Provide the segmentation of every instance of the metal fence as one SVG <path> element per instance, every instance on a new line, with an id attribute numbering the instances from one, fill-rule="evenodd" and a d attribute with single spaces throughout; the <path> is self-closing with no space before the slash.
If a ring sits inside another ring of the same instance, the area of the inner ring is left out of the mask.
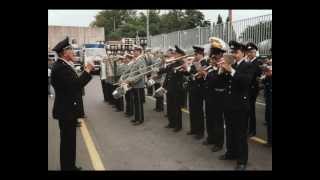
<path id="1" fill-rule="evenodd" d="M 231 22 L 227 22 L 222 24 L 213 25 L 209 27 L 202 27 L 191 29 L 179 31 L 172 32 L 167 34 L 163 34 L 150 37 L 150 42 L 149 46 L 152 48 L 158 48 L 164 51 L 170 47 L 174 47 L 174 45 L 177 45 L 188 51 L 191 51 L 193 45 L 203 45 L 208 44 L 208 40 L 210 36 L 219 37 L 227 43 L 231 40 L 241 41 L 242 43 L 253 42 L 259 47 L 259 55 L 271 55 L 270 49 L 272 44 L 272 14 L 260 16 Z"/>

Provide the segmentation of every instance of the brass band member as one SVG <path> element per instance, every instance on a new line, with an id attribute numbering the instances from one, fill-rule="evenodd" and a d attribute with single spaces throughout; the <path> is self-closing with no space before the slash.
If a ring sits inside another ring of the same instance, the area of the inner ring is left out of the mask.
<path id="1" fill-rule="evenodd" d="M 212 151 L 216 152 L 222 149 L 224 142 L 224 122 L 223 118 L 224 106 L 224 98 L 226 91 L 225 92 L 224 82 L 225 74 L 219 73 L 219 70 L 221 73 L 221 68 L 218 64 L 223 61 L 223 55 L 226 51 L 226 50 L 221 41 L 212 39 L 209 57 L 211 58 L 211 66 L 214 68 L 207 72 L 203 71 L 206 82 L 205 84 L 206 96 L 206 121 L 207 137 L 206 141 L 204 141 L 203 145 L 213 144 Z"/>
<path id="2" fill-rule="evenodd" d="M 125 115 L 126 117 L 130 117 L 133 116 L 133 105 L 134 107 L 133 100 L 133 89 L 131 89 L 127 91 L 125 95 L 126 106 L 125 111 Z M 126 58 L 124 62 L 122 74 L 123 74 L 129 71 L 131 67 L 132 63 L 132 61 L 134 57 L 132 54 L 126 54 L 125 56 Z"/>
<path id="3" fill-rule="evenodd" d="M 177 132 L 181 130 L 182 126 L 182 114 L 181 110 L 183 99 L 182 92 L 183 94 L 183 73 L 179 71 L 175 71 L 175 67 L 181 66 L 183 63 L 183 61 L 177 61 L 170 65 L 165 68 L 161 68 L 159 72 L 160 72 L 160 74 L 164 72 L 167 73 L 165 82 L 164 82 L 163 86 L 167 91 L 167 100 L 168 116 L 169 124 L 165 127 L 168 128 L 174 128 L 173 132 Z M 174 54 L 174 58 L 176 58 L 185 55 L 185 51 L 181 49 L 176 45 L 175 48 Z"/>
<path id="4" fill-rule="evenodd" d="M 116 61 L 114 62 L 115 64 L 115 77 L 114 82 L 118 82 L 120 78 L 120 77 L 125 70 L 126 67 L 125 66 L 124 61 L 125 57 L 120 55 L 121 56 L 118 56 Z M 115 100 L 116 112 L 124 111 L 123 110 L 124 108 L 123 97 L 120 98 Z M 114 85 L 114 89 L 115 89 L 120 86 L 118 85 Z"/>
<path id="5" fill-rule="evenodd" d="M 204 58 L 204 48 L 202 47 L 197 46 L 193 46 L 194 51 L 195 55 L 194 54 L 194 59 L 190 68 L 191 69 L 185 69 L 184 75 L 192 76 L 189 79 L 189 105 L 190 127 L 190 131 L 186 134 L 191 135 L 195 135 L 194 137 L 197 139 L 202 139 L 204 135 L 204 114 L 203 110 L 204 94 L 204 81 L 203 76 L 199 75 L 195 75 L 208 65 L 205 59 Z"/>
<path id="6" fill-rule="evenodd" d="M 255 136 L 256 134 L 256 114 L 255 112 L 256 100 L 259 93 L 259 82 L 258 80 L 260 79 L 262 72 L 261 67 L 260 69 L 261 64 L 257 57 L 256 58 L 256 53 L 258 49 L 256 45 L 253 43 L 248 43 L 246 46 L 247 61 L 253 65 L 254 71 L 252 79 L 250 86 L 249 97 L 250 106 L 249 115 L 249 136 Z"/>
<path id="7" fill-rule="evenodd" d="M 127 78 L 126 83 L 133 87 L 133 91 L 134 97 L 133 96 L 134 106 L 134 111 L 135 119 L 131 121 L 134 125 L 139 125 L 143 123 L 144 121 L 143 101 L 144 91 L 144 83 L 145 85 L 144 79 L 144 75 L 140 77 L 135 79 L 129 78 L 131 77 Z M 146 67 L 146 63 L 145 60 L 142 55 L 143 51 L 142 47 L 139 46 L 135 46 L 133 52 L 134 58 L 131 70 L 131 72 L 133 72 Z M 144 72 L 139 72 L 135 73 L 129 75 L 134 76 L 138 74 Z"/>
<path id="8" fill-rule="evenodd" d="M 225 154 L 220 157 L 221 160 L 236 160 L 237 162 L 236 170 L 245 170 L 248 159 L 248 144 L 247 140 L 248 120 L 247 115 L 249 111 L 249 101 L 248 97 L 249 93 L 249 87 L 253 73 L 253 69 L 250 63 L 245 62 L 245 46 L 242 44 L 235 41 L 230 41 L 229 45 L 232 52 L 231 52 L 235 59 L 235 63 L 231 66 L 231 64 L 223 63 L 221 67 L 228 77 L 224 80 L 226 93 L 225 100 L 225 110 L 226 134 L 226 138 L 227 150 Z"/>

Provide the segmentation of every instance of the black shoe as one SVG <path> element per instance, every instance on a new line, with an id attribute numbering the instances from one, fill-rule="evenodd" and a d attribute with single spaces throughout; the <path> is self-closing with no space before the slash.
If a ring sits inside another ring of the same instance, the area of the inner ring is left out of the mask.
<path id="1" fill-rule="evenodd" d="M 82 127 L 81 122 L 78 121 L 76 125 L 76 127 L 81 127 L 81 125 Z"/>
<path id="2" fill-rule="evenodd" d="M 271 143 L 267 142 L 269 143 L 264 144 L 265 147 L 272 147 L 272 143 Z"/>
<path id="3" fill-rule="evenodd" d="M 116 108 L 115 112 L 121 112 L 121 110 L 117 109 Z"/>
<path id="4" fill-rule="evenodd" d="M 82 167 L 77 167 L 77 165 L 74 169 L 74 171 L 81 171 L 82 169 Z"/>
<path id="5" fill-rule="evenodd" d="M 143 123 L 143 121 L 138 121 L 132 124 L 135 126 L 139 125 Z"/>
<path id="6" fill-rule="evenodd" d="M 168 117 L 167 113 L 166 115 L 165 113 L 164 117 Z"/>
<path id="7" fill-rule="evenodd" d="M 205 136 L 202 134 L 197 134 L 193 137 L 198 140 L 199 140 L 203 138 Z"/>
<path id="8" fill-rule="evenodd" d="M 132 122 L 133 123 L 137 122 L 138 121 L 134 119 L 130 121 Z"/>
<path id="9" fill-rule="evenodd" d="M 206 140 L 205 141 L 204 140 L 202 144 L 205 145 L 210 145 L 214 144 Z"/>
<path id="10" fill-rule="evenodd" d="M 250 132 L 248 135 L 248 137 L 254 137 L 256 134 L 256 132 Z"/>
<path id="11" fill-rule="evenodd" d="M 213 151 L 211 152 L 216 152 L 222 150 L 222 146 L 214 145 L 211 150 Z"/>
<path id="12" fill-rule="evenodd" d="M 133 115 L 125 114 L 125 117 L 131 117 Z"/>
<path id="13" fill-rule="evenodd" d="M 225 155 L 221 155 L 219 158 L 219 160 L 236 160 L 236 157 L 229 155 L 223 154 Z"/>
<path id="14" fill-rule="evenodd" d="M 246 170 L 246 164 L 237 164 L 237 167 L 236 165 L 235 170 L 242 171 Z"/>
<path id="15" fill-rule="evenodd" d="M 267 122 L 264 122 L 263 125 L 266 126 L 267 126 Z"/>
<path id="16" fill-rule="evenodd" d="M 193 135 L 196 134 L 190 131 L 186 133 L 188 134 L 186 135 Z"/>
<path id="17" fill-rule="evenodd" d="M 166 128 L 175 128 L 171 125 L 169 124 L 164 127 Z"/>
<path id="18" fill-rule="evenodd" d="M 183 128 L 176 128 L 172 131 L 174 132 L 178 132 Z"/>

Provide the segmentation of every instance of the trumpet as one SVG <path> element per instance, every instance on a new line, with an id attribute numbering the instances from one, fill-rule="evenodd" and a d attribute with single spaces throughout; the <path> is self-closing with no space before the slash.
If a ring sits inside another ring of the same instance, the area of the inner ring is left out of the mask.
<path id="1" fill-rule="evenodd" d="M 210 65 L 208 66 L 203 69 L 204 71 L 208 71 L 209 69 L 214 68 Z M 196 77 L 201 73 L 199 72 L 196 73 L 192 75 L 192 78 L 195 79 L 195 77 Z M 202 67 L 203 67 L 203 66 L 202 65 Z"/>
<path id="2" fill-rule="evenodd" d="M 187 70 L 190 66 L 191 67 L 192 64 L 191 64 L 194 60 L 194 57 L 190 58 L 189 58 L 186 60 L 188 61 L 183 64 L 179 66 L 174 68 L 175 73 L 177 70 L 181 70 L 187 62 L 189 63 L 191 63 L 187 65 Z"/>
<path id="3" fill-rule="evenodd" d="M 181 56 L 174 59 L 167 60 L 164 62 L 168 63 L 170 63 L 166 65 L 170 65 L 179 60 L 181 60 L 185 58 L 187 58 L 193 56 L 194 56 L 194 52 L 193 54 Z"/>

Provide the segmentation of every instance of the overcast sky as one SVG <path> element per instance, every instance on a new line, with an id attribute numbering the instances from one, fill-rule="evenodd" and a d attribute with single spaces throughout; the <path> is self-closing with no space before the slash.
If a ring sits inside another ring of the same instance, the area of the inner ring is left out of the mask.
<path id="1" fill-rule="evenodd" d="M 102 10 L 48 10 L 48 24 L 50 25 L 71 26 L 89 26 L 90 23 L 95 19 L 95 15 Z M 272 10 L 233 10 L 233 21 L 264 15 L 268 14 L 272 14 Z M 228 10 L 199 10 L 205 15 L 205 19 L 208 20 L 216 22 L 219 13 L 222 16 L 224 23 L 228 15 Z M 166 12 L 166 9 L 161 11 Z M 144 10 L 140 10 L 144 12 L 146 11 Z"/>

